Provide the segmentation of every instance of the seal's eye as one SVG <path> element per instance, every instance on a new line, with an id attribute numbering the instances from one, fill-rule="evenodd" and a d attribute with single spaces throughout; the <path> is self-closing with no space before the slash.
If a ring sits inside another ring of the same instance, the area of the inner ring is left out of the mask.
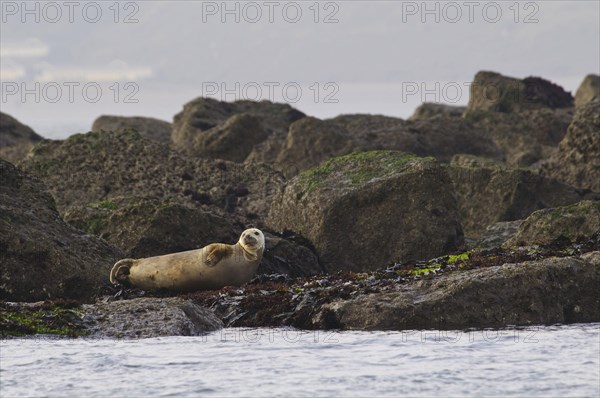
<path id="1" fill-rule="evenodd" d="M 258 236 L 260 234 L 257 232 L 253 232 L 255 233 L 253 234 Z"/>

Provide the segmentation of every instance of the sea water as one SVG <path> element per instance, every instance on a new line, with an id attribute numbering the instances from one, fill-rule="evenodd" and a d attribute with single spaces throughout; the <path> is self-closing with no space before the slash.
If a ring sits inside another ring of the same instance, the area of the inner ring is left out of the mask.
<path id="1" fill-rule="evenodd" d="M 496 330 L 373 332 L 351 331 L 303 331 L 282 328 L 224 329 L 201 337 L 169 337 L 131 340 L 97 339 L 56 339 L 45 336 L 2 340 L 0 348 L 0 394 L 1 398 L 31 396 L 68 397 L 233 396 L 347 396 L 374 397 L 391 396 L 498 397 L 600 397 L 600 323 L 559 326 L 540 326 Z"/>

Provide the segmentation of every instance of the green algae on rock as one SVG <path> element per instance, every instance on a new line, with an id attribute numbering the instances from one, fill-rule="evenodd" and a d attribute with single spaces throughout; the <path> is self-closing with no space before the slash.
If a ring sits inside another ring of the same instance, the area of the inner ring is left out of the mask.
<path id="1" fill-rule="evenodd" d="M 78 337 L 88 335 L 83 323 L 83 317 L 85 313 L 79 304 L 75 302 L 65 301 L 58 301 L 53 302 L 51 301 L 36 303 L 12 303 L 0 302 L 0 337 L 36 335 L 54 335 L 64 337 Z"/>
<path id="2" fill-rule="evenodd" d="M 318 166 L 303 172 L 298 177 L 299 183 L 305 185 L 306 194 L 325 185 L 330 189 L 350 190 L 362 184 L 374 182 L 401 172 L 410 161 L 422 159 L 413 154 L 390 151 L 369 151 L 367 152 L 356 152 L 351 154 L 333 158 L 324 162 Z M 425 158 L 432 161 L 432 158 Z M 304 195 L 301 194 L 299 200 Z"/>

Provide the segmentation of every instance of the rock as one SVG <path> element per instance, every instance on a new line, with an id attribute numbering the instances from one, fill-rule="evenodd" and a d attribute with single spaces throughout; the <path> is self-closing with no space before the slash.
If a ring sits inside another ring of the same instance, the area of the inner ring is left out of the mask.
<path id="1" fill-rule="evenodd" d="M 578 107 L 585 105 L 591 101 L 595 98 L 600 98 L 600 75 L 590 74 L 585 77 L 583 81 L 580 85 L 576 92 L 575 99 L 575 106 Z"/>
<path id="2" fill-rule="evenodd" d="M 297 168 L 293 166 L 289 175 L 285 165 L 280 165 L 277 163 L 277 159 L 284 145 L 287 136 L 287 132 L 274 132 L 269 135 L 269 137 L 261 143 L 255 145 L 245 161 L 247 163 L 257 163 L 268 164 L 288 178 L 294 177 L 297 173 Z"/>
<path id="3" fill-rule="evenodd" d="M 516 220 L 514 221 L 503 221 L 495 223 L 487 227 L 485 231 L 483 232 L 475 246 L 481 249 L 492 249 L 501 246 L 515 235 L 523 222 L 523 220 Z"/>
<path id="4" fill-rule="evenodd" d="M 600 191 L 600 98 L 579 107 L 569 127 L 566 135 L 559 145 L 557 151 L 541 166 L 540 174 L 557 179 L 580 188 Z"/>
<path id="5" fill-rule="evenodd" d="M 276 164 L 283 168 L 286 176 L 291 176 L 295 175 L 300 171 L 317 165 L 324 161 L 333 157 L 350 153 L 357 145 L 353 143 L 353 137 L 342 127 L 336 124 L 310 117 L 306 117 L 291 124 L 289 131 L 276 159 Z"/>
<path id="6" fill-rule="evenodd" d="M 152 198 L 118 197 L 111 200 L 105 200 L 83 206 L 74 206 L 65 211 L 65 221 L 77 228 L 100 237 L 124 251 L 126 257 L 141 258 L 201 248 L 211 243 L 220 242 L 231 244 L 237 242 L 240 232 L 228 220 L 192 206 L 162 201 Z"/>
<path id="7" fill-rule="evenodd" d="M 242 113 L 246 113 L 257 118 L 267 133 L 264 137 L 273 132 L 285 132 L 291 123 L 305 116 L 303 113 L 286 104 L 279 104 L 266 101 L 255 102 L 249 101 L 223 102 L 209 98 L 200 97 L 184 105 L 183 111 L 174 117 L 172 140 L 175 149 L 191 155 L 196 155 L 197 148 L 192 145 L 197 136 L 223 123 L 232 116 Z M 255 145 L 260 144 L 261 140 L 252 144 Z"/>
<path id="8" fill-rule="evenodd" d="M 245 113 L 233 115 L 223 123 L 203 132 L 198 133 L 188 147 L 188 153 L 192 153 L 198 156 L 216 159 L 222 159 L 241 163 L 247 158 L 256 143 L 261 143 L 268 137 L 269 133 L 262 125 L 257 117 Z"/>
<path id="9" fill-rule="evenodd" d="M 292 124 L 287 135 L 275 134 L 255 149 L 248 159 L 271 163 L 287 177 L 295 176 L 299 171 L 315 166 L 331 157 L 344 155 L 354 152 L 376 150 L 395 150 L 413 153 L 419 156 L 432 156 L 441 161 L 447 162 L 457 153 L 468 153 L 491 158 L 500 159 L 502 155 L 499 149 L 483 130 L 474 128 L 470 122 L 454 117 L 440 117 L 428 120 L 406 121 L 400 119 L 375 115 L 344 115 L 331 119 L 322 121 L 312 118 L 305 118 Z"/>
<path id="10" fill-rule="evenodd" d="M 66 224 L 57 212 L 53 198 L 42 182 L 5 161 L 0 160 L 0 221 L 2 225 L 0 229 L 0 261 L 2 265 L 0 276 L 0 300 L 23 301 L 36 301 L 51 298 L 64 298 L 92 302 L 102 291 L 108 283 L 108 272 L 115 261 L 122 257 L 122 252 L 99 239 L 83 233 Z"/>
<path id="11" fill-rule="evenodd" d="M 34 144 L 44 139 L 35 133 L 31 128 L 21 123 L 10 115 L 0 112 L 0 157 L 13 163 L 16 163 L 25 157 Z"/>
<path id="12" fill-rule="evenodd" d="M 163 145 L 145 139 L 135 132 L 92 132 L 73 136 L 63 142 L 44 142 L 35 147 L 30 158 L 23 162 L 24 167 L 41 178 L 50 187 L 56 199 L 59 210 L 63 213 L 72 206 L 83 206 L 119 197 L 153 197 L 157 200 L 196 207 L 245 225 L 260 223 L 268 212 L 272 196 L 283 182 L 282 176 L 271 169 L 268 165 L 250 164 L 243 165 L 224 161 L 189 159 Z"/>
<path id="13" fill-rule="evenodd" d="M 283 274 L 293 278 L 311 276 L 325 273 L 325 271 L 319 263 L 317 255 L 309 248 L 287 239 L 268 233 L 265 233 L 266 241 L 266 246 L 261 263 L 257 271 L 257 275 Z"/>
<path id="14" fill-rule="evenodd" d="M 510 113 L 490 112 L 472 114 L 467 117 L 476 127 L 486 132 L 498 147 L 503 151 L 505 164 L 509 167 L 515 168 L 520 167 L 538 167 L 537 163 L 547 158 L 555 151 L 556 147 L 565 135 L 573 117 L 573 108 L 555 109 L 547 109 L 543 108 Z"/>
<path id="15" fill-rule="evenodd" d="M 195 304 L 191 301 L 178 298 L 139 298 L 129 300 L 113 301 L 105 303 L 98 303 L 84 306 L 86 315 L 84 319 L 90 338 L 147 338 L 165 336 L 197 336 L 220 329 L 224 326 L 219 318 L 210 310 Z"/>
<path id="16" fill-rule="evenodd" d="M 451 182 L 445 170 L 434 159 L 423 159 L 412 155 L 389 151 L 374 151 L 348 155 L 332 159 L 315 168 L 303 172 L 290 182 L 274 200 L 267 221 L 268 226 L 277 231 L 289 230 L 310 240 L 316 249 L 321 264 L 330 272 L 341 270 L 350 271 L 372 270 L 395 261 L 431 258 L 457 249 L 463 242 L 463 235 Z"/>
<path id="17" fill-rule="evenodd" d="M 447 163 L 451 161 L 452 157 L 457 154 L 468 154 L 497 160 L 501 160 L 503 155 L 499 147 L 488 135 L 486 131 L 463 119 L 454 117 L 438 117 L 434 119 L 420 120 L 413 122 L 409 125 L 409 130 L 419 132 L 419 139 L 428 142 L 429 148 L 423 154 L 415 153 L 421 156 L 432 156 L 441 162 Z M 385 139 L 393 142 L 394 136 Z"/>
<path id="18" fill-rule="evenodd" d="M 428 119 L 439 116 L 460 117 L 462 116 L 466 109 L 466 107 L 462 106 L 457 106 L 438 103 L 427 103 L 427 102 L 420 105 L 409 119 L 410 120 L 417 120 Z"/>
<path id="19" fill-rule="evenodd" d="M 529 77 L 522 80 L 504 76 L 494 72 L 480 71 L 476 75 L 470 87 L 470 97 L 465 115 L 473 115 L 474 113 L 487 111 L 508 113 L 541 108 L 565 108 L 573 106 L 573 98 L 570 93 L 564 91 L 561 87 L 541 78 L 535 77 Z"/>
<path id="20" fill-rule="evenodd" d="M 157 119 L 148 117 L 130 117 L 120 116 L 102 115 L 95 120 L 92 127 L 92 131 L 98 132 L 103 131 L 107 131 L 122 132 L 128 130 L 132 130 L 138 132 L 143 137 L 150 140 L 165 144 L 170 144 L 172 126 L 171 123 Z"/>
<path id="21" fill-rule="evenodd" d="M 72 338 L 81 336 L 86 334 L 86 329 L 83 320 L 84 314 L 79 303 L 68 300 L 60 300 L 29 303 L 25 302 L 8 302 L 0 301 L 0 337 L 5 338 L 18 337 L 37 334 L 46 335 L 52 335 Z"/>
<path id="22" fill-rule="evenodd" d="M 0 112 L 0 148 L 14 146 L 23 143 L 35 143 L 41 141 L 43 138 L 35 133 L 31 128 L 19 122 L 19 121 L 7 114 Z"/>
<path id="23" fill-rule="evenodd" d="M 454 154 L 469 154 L 496 159 L 500 159 L 502 155 L 495 143 L 488 137 L 486 132 L 477 128 L 470 122 L 460 118 L 439 116 L 433 119 L 409 121 L 395 118 L 373 115 L 343 115 L 330 120 L 346 128 L 358 143 L 357 149 L 364 151 L 381 149 L 394 150 L 413 153 L 419 156 L 432 156 L 443 162 L 449 162 Z"/>
<path id="24" fill-rule="evenodd" d="M 448 166 L 448 172 L 453 182 L 464 229 L 467 236 L 478 239 L 488 226 L 500 221 L 512 221 L 527 218 L 534 210 L 571 204 L 587 199 L 595 200 L 600 198 L 598 194 L 583 192 L 553 179 L 546 178 L 527 170 L 501 169 L 496 167 L 490 168 L 479 168 Z"/>
<path id="25" fill-rule="evenodd" d="M 589 237 L 600 230 L 600 202 L 596 201 L 582 201 L 578 203 L 568 206 L 539 210 L 531 214 L 519 227 L 515 235 L 503 245 L 507 247 L 518 245 L 541 245 L 550 244 L 556 240 L 565 238 L 574 241 L 582 237 Z"/>
<path id="26" fill-rule="evenodd" d="M 459 329 L 467 327 L 504 327 L 508 325 L 526 325 L 564 323 L 596 322 L 600 320 L 600 291 L 597 287 L 600 283 L 600 252 L 579 257 L 554 258 L 452 273 L 437 278 L 409 283 L 398 292 L 363 295 L 353 299 L 341 300 L 326 304 L 313 318 L 314 328 L 331 328 L 365 330 L 448 329 Z"/>
<path id="27" fill-rule="evenodd" d="M 481 168 L 481 167 L 488 168 L 503 168 L 503 164 L 499 161 L 494 159 L 485 158 L 477 156 L 465 154 L 456 154 L 452 158 L 449 164 L 462 167 Z"/>
<path id="28" fill-rule="evenodd" d="M 374 138 L 374 136 L 369 135 L 381 131 L 398 130 L 402 127 L 407 126 L 409 122 L 400 118 L 380 115 L 364 114 L 343 114 L 329 120 L 346 128 L 353 136 L 357 137 Z"/>

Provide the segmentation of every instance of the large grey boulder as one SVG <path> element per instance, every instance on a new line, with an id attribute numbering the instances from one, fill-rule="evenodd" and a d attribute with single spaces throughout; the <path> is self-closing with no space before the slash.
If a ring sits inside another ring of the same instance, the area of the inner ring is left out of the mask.
<path id="1" fill-rule="evenodd" d="M 118 197 L 80 206 L 74 206 L 67 209 L 64 218 L 68 223 L 82 230 L 100 237 L 123 250 L 127 257 L 140 258 L 196 249 L 215 242 L 233 243 L 237 241 L 241 232 L 236 230 L 231 222 L 224 218 L 189 205 L 166 201 L 160 201 L 155 198 Z"/>
<path id="2" fill-rule="evenodd" d="M 592 252 L 578 257 L 553 258 L 452 273 L 438 278 L 413 282 L 404 286 L 397 292 L 369 294 L 325 304 L 318 313 L 313 316 L 313 325 L 318 328 L 328 328 L 366 330 L 449 329 L 460 329 L 466 327 L 504 327 L 508 325 L 526 325 L 564 323 L 595 322 L 600 321 L 600 252 Z"/>
<path id="3" fill-rule="evenodd" d="M 553 154 L 557 146 L 567 133 L 567 129 L 573 118 L 573 108 L 562 108 L 556 109 L 540 108 L 508 113 L 496 112 L 482 112 L 468 115 L 467 119 L 475 126 L 485 132 L 502 151 L 504 155 L 504 162 L 508 167 L 519 168 L 539 168 L 539 163 Z"/>
<path id="4" fill-rule="evenodd" d="M 224 323 L 209 309 L 196 305 L 192 301 L 179 298 L 136 298 L 138 299 L 104 302 L 100 302 L 82 307 L 85 312 L 84 323 L 89 338 L 148 338 L 166 336 L 197 336 L 221 329 Z"/>
<path id="5" fill-rule="evenodd" d="M 133 117 L 106 115 L 102 115 L 93 122 L 92 131 L 107 131 L 122 132 L 128 130 L 137 131 L 145 138 L 168 145 L 170 142 L 172 128 L 171 123 L 158 119 L 147 117 Z"/>
<path id="6" fill-rule="evenodd" d="M 332 159 L 297 176 L 274 198 L 266 225 L 277 231 L 292 231 L 310 240 L 316 249 L 320 261 L 328 271 L 359 271 L 372 270 L 397 261 L 432 258 L 457 249 L 463 242 L 463 233 L 451 181 L 445 169 L 435 160 L 392 151 L 374 151 L 352 154 Z"/>
<path id="7" fill-rule="evenodd" d="M 486 71 L 479 71 L 470 86 L 470 97 L 465 115 L 471 115 L 477 112 L 491 111 L 504 113 L 543 108 L 564 108 L 573 106 L 573 98 L 570 93 L 566 92 L 559 86 L 539 77 L 528 77 L 524 79 L 518 79 L 505 76 L 498 73 Z"/>
<path id="8" fill-rule="evenodd" d="M 198 140 L 203 141 L 202 136 L 212 129 L 224 123 L 234 115 L 242 113 L 248 114 L 258 119 L 261 127 L 265 131 L 259 134 L 254 130 L 252 134 L 255 139 L 254 145 L 259 145 L 270 132 L 286 132 L 291 123 L 304 117 L 303 113 L 286 104 L 273 103 L 269 101 L 248 101 L 224 102 L 209 98 L 199 97 L 185 104 L 183 110 L 174 117 L 172 137 L 172 142 L 175 149 L 193 156 L 202 155 L 202 147 L 195 146 L 194 142 Z"/>
<path id="9" fill-rule="evenodd" d="M 0 261 L 2 265 L 0 273 L 0 300 L 19 301 L 35 301 L 53 298 L 66 298 L 90 302 L 101 294 L 108 283 L 108 273 L 112 265 L 123 255 L 119 250 L 100 239 L 86 234 L 66 224 L 61 218 L 50 193 L 41 181 L 24 172 L 7 162 L 0 159 Z"/>
<path id="10" fill-rule="evenodd" d="M 227 160 L 235 162 L 243 162 L 253 150 L 254 145 L 263 142 L 269 135 L 269 131 L 263 127 L 259 118 L 247 113 L 233 115 L 224 122 L 202 133 L 195 136 L 193 141 L 189 144 L 187 152 L 202 157 Z"/>
<path id="11" fill-rule="evenodd" d="M 565 137 L 560 143 L 556 152 L 541 166 L 540 173 L 545 176 L 552 177 L 579 188 L 600 191 L 600 98 L 597 98 L 578 108 Z"/>
<path id="12" fill-rule="evenodd" d="M 553 179 L 544 177 L 528 170 L 506 169 L 495 167 L 463 167 L 451 165 L 447 168 L 453 183 L 464 229 L 467 236 L 476 238 L 482 235 L 488 226 L 501 221 L 512 221 L 526 218 L 533 212 L 540 209 L 572 204 L 587 199 L 600 199 L 600 195 L 592 193 L 587 193 Z"/>
<path id="13" fill-rule="evenodd" d="M 358 147 L 353 138 L 342 126 L 310 117 L 306 117 L 291 124 L 289 131 L 275 160 L 276 164 L 286 172 L 286 175 L 293 175 L 300 171 L 317 165 L 326 160 L 336 156 L 344 155 L 350 153 L 353 149 Z"/>

